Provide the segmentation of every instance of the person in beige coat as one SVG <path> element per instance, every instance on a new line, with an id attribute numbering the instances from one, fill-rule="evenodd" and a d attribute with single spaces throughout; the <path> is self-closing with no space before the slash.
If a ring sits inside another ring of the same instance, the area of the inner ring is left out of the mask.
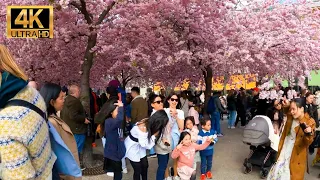
<path id="1" fill-rule="evenodd" d="M 77 146 L 76 141 L 72 132 L 70 128 L 62 119 L 57 116 L 57 112 L 61 110 L 62 110 L 64 103 L 65 96 L 63 92 L 62 93 L 61 88 L 59 85 L 51 83 L 47 83 L 41 88 L 40 93 L 43 97 L 46 103 L 48 116 L 48 120 L 54 127 L 68 148 L 72 154 L 76 163 L 80 169 L 80 165 Z M 67 175 L 65 175 L 58 172 L 61 180 L 80 180 L 83 178 Z"/>

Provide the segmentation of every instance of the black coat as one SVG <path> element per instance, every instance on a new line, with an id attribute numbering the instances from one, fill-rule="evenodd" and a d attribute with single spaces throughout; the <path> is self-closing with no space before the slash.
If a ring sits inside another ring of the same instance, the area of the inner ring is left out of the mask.
<path id="1" fill-rule="evenodd" d="M 232 111 L 236 111 L 236 100 L 235 95 L 231 95 L 233 96 L 227 96 L 227 110 Z"/>
<path id="2" fill-rule="evenodd" d="M 319 126 L 318 111 L 317 110 L 318 106 L 316 105 L 310 104 L 306 104 L 305 107 L 306 110 L 305 110 L 310 116 L 310 117 L 314 119 L 316 123 L 316 127 L 320 127 Z"/>

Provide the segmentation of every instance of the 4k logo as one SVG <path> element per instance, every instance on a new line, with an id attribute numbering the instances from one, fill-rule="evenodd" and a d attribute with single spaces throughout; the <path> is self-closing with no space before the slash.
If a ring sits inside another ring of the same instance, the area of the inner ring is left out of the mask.
<path id="1" fill-rule="evenodd" d="M 53 38 L 53 6 L 7 6 L 7 37 L 10 38 Z"/>

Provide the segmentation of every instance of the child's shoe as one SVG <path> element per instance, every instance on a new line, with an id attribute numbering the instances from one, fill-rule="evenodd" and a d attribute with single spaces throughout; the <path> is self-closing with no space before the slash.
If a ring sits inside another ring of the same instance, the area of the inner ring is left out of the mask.
<path id="1" fill-rule="evenodd" d="M 122 173 L 127 174 L 128 172 L 127 168 L 123 168 Z"/>
<path id="2" fill-rule="evenodd" d="M 212 174 L 209 170 L 206 174 L 206 176 L 208 179 L 212 179 Z"/>
<path id="3" fill-rule="evenodd" d="M 180 180 L 180 177 L 179 176 L 175 176 L 174 178 L 173 176 L 173 180 Z"/>
<path id="4" fill-rule="evenodd" d="M 201 180 L 206 180 L 206 175 L 205 174 L 201 174 L 200 179 Z"/>

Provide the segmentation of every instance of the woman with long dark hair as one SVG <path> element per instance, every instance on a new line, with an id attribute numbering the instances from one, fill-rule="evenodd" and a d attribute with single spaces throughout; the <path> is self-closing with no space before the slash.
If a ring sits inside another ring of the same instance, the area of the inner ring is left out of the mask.
<path id="1" fill-rule="evenodd" d="M 150 118 L 146 118 L 136 123 L 130 132 L 129 136 L 125 139 L 126 152 L 126 156 L 129 160 L 134 170 L 133 180 L 140 180 L 141 177 L 143 180 L 147 180 L 148 166 L 148 162 L 146 154 L 146 150 L 152 148 L 157 142 L 161 136 L 168 122 L 167 113 L 163 110 L 159 110 L 153 114 Z"/>
<path id="2" fill-rule="evenodd" d="M 289 114 L 288 112 L 287 116 L 287 120 L 283 131 L 280 140 L 278 153 L 277 157 L 277 161 L 270 171 L 268 177 L 269 180 L 281 179 L 300 180 L 304 179 L 305 172 L 307 168 L 307 157 L 308 149 L 309 145 L 313 142 L 314 137 L 315 125 L 315 121 L 305 112 L 304 103 L 303 99 L 299 98 L 294 100 L 290 103 L 290 102 L 284 99 L 283 104 L 286 109 L 290 106 Z"/>
<path id="3" fill-rule="evenodd" d="M 281 126 L 282 126 L 284 118 L 284 114 L 282 109 L 282 105 L 280 100 L 275 100 L 272 102 L 273 106 L 269 108 L 267 112 L 267 116 L 271 119 L 273 125 L 274 131 L 275 134 L 280 135 Z"/>
<path id="4" fill-rule="evenodd" d="M 165 110 L 168 115 L 169 121 L 171 124 L 171 134 L 172 138 L 167 140 L 171 146 L 172 150 L 177 147 L 180 138 L 180 134 L 184 129 L 184 112 L 180 109 L 181 104 L 179 100 L 179 96 L 175 93 L 173 92 L 167 97 L 167 101 L 168 105 L 165 109 Z M 174 159 L 173 164 L 174 179 L 178 179 L 177 164 L 177 159 Z"/>
<path id="5" fill-rule="evenodd" d="M 59 177 L 66 180 L 70 179 L 81 179 L 82 174 L 81 173 L 80 165 L 77 146 L 76 141 L 72 132 L 70 128 L 62 119 L 57 116 L 57 112 L 62 110 L 64 104 L 64 100 L 65 96 L 64 93 L 59 85 L 51 83 L 47 83 L 41 88 L 40 93 L 44 99 L 47 109 L 48 116 L 48 120 L 53 126 L 59 134 L 61 138 L 67 147 L 64 152 L 68 152 L 61 154 L 62 150 L 55 152 L 57 156 L 57 162 L 55 163 L 54 170 L 57 174 L 53 173 L 54 179 Z M 64 164 L 63 166 L 60 164 Z"/>
<path id="6" fill-rule="evenodd" d="M 161 180 L 165 179 L 169 176 L 169 172 L 167 167 L 169 159 L 169 153 L 172 151 L 170 145 L 167 140 L 167 139 L 171 139 L 171 130 L 170 123 L 167 123 L 166 127 L 163 134 L 161 136 L 154 147 L 155 153 L 157 154 L 158 166 L 156 178 L 156 180 Z M 152 109 L 151 115 L 160 110 L 163 110 L 163 99 L 164 99 L 161 95 L 157 95 L 153 93 L 149 96 L 149 102 Z"/>

